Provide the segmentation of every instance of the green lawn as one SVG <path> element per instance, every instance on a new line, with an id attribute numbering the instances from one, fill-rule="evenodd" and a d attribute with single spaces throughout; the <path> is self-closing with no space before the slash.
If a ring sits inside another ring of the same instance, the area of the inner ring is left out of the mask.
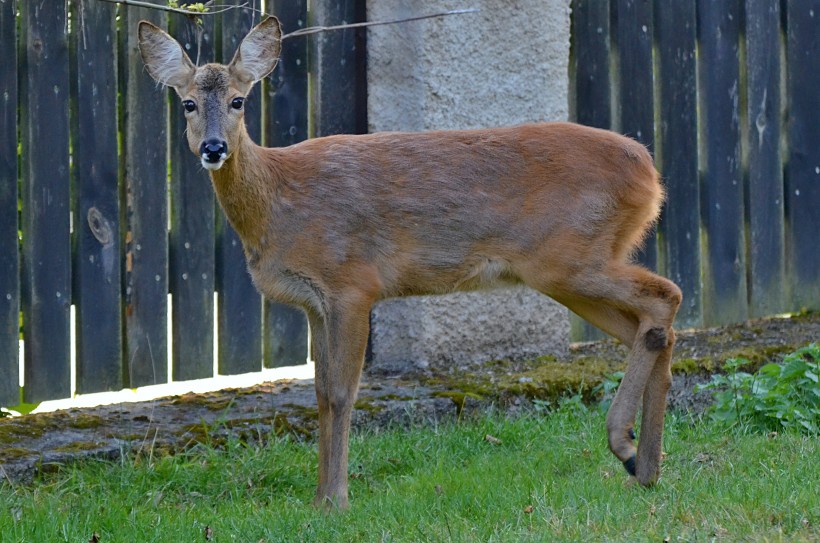
<path id="1" fill-rule="evenodd" d="M 83 542 L 99 534 L 99 542 L 206 542 L 206 525 L 214 542 L 336 541 L 340 542 L 415 541 L 625 541 L 820 541 L 820 454 L 817 437 L 784 432 L 773 436 L 730 431 L 714 422 L 669 416 L 665 443 L 667 455 L 660 484 L 648 490 L 630 484 L 622 466 L 607 452 L 603 413 L 567 407 L 551 414 L 533 413 L 513 419 L 493 412 L 474 420 L 409 430 L 398 429 L 355 435 L 351 445 L 351 511 L 327 515 L 312 509 L 316 464 L 315 443 L 280 438 L 259 449 L 236 442 L 221 450 L 202 447 L 183 455 L 161 459 L 129 458 L 118 463 L 88 462 L 45 477 L 29 486 L 0 486 L 0 542 Z M 501 441 L 495 444 L 485 439 L 488 434 Z"/>

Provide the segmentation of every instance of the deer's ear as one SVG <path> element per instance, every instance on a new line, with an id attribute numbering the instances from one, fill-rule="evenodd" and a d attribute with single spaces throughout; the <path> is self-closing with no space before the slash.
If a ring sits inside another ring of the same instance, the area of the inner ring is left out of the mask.
<path id="1" fill-rule="evenodd" d="M 197 69 L 183 50 L 180 44 L 160 28 L 147 21 L 141 21 L 138 28 L 139 32 L 139 48 L 144 63 L 150 75 L 160 84 L 172 87 L 177 90 L 188 85 Z"/>
<path id="2" fill-rule="evenodd" d="M 238 80 L 246 84 L 252 84 L 262 79 L 272 72 L 278 62 L 281 49 L 281 42 L 282 34 L 280 22 L 276 17 L 269 17 L 252 29 L 242 42 L 229 66 L 231 74 Z"/>

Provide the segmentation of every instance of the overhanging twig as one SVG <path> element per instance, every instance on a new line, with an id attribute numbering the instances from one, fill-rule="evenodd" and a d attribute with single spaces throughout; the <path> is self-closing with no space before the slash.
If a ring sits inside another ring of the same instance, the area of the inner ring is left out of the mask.
<path id="1" fill-rule="evenodd" d="M 481 9 L 469 8 L 443 12 L 387 21 L 380 21 L 364 22 L 330 26 L 319 26 L 300 29 L 283 35 L 282 40 L 290 38 L 303 36 L 328 31 L 333 31 L 354 28 L 395 24 L 454 15 L 476 13 Z M 250 7 L 246 4 L 232 5 L 206 6 L 210 11 L 195 11 L 147 2 L 139 0 L 100 0 L 106 2 L 130 6 L 146 8 L 198 17 L 223 13 L 232 9 L 246 9 L 261 13 L 261 11 Z M 212 7 L 217 9 L 211 11 Z"/>

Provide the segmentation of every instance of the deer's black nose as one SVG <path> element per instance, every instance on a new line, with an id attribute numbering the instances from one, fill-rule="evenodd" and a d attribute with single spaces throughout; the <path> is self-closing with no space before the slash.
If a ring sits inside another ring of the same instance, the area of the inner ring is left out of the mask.
<path id="1" fill-rule="evenodd" d="M 204 141 L 201 145 L 200 150 L 201 155 L 204 160 L 210 163 L 217 163 L 226 158 L 228 150 L 226 142 L 221 140 L 212 138 Z"/>

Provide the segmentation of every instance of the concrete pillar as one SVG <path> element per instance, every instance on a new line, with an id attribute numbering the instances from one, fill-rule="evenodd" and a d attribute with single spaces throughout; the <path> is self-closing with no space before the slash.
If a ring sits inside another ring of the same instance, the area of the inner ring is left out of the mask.
<path id="1" fill-rule="evenodd" d="M 478 8 L 480 12 L 371 28 L 368 34 L 368 119 L 370 131 L 415 131 L 493 127 L 548 120 L 566 120 L 568 116 L 569 0 L 436 0 L 422 3 L 393 0 L 372 0 L 368 2 L 368 21 L 390 20 L 455 9 Z M 523 287 L 478 292 L 388 300 L 377 305 L 373 312 L 372 367 L 388 371 L 477 363 L 500 358 L 513 359 L 566 352 L 569 340 L 569 322 L 567 310 L 547 297 Z"/>

